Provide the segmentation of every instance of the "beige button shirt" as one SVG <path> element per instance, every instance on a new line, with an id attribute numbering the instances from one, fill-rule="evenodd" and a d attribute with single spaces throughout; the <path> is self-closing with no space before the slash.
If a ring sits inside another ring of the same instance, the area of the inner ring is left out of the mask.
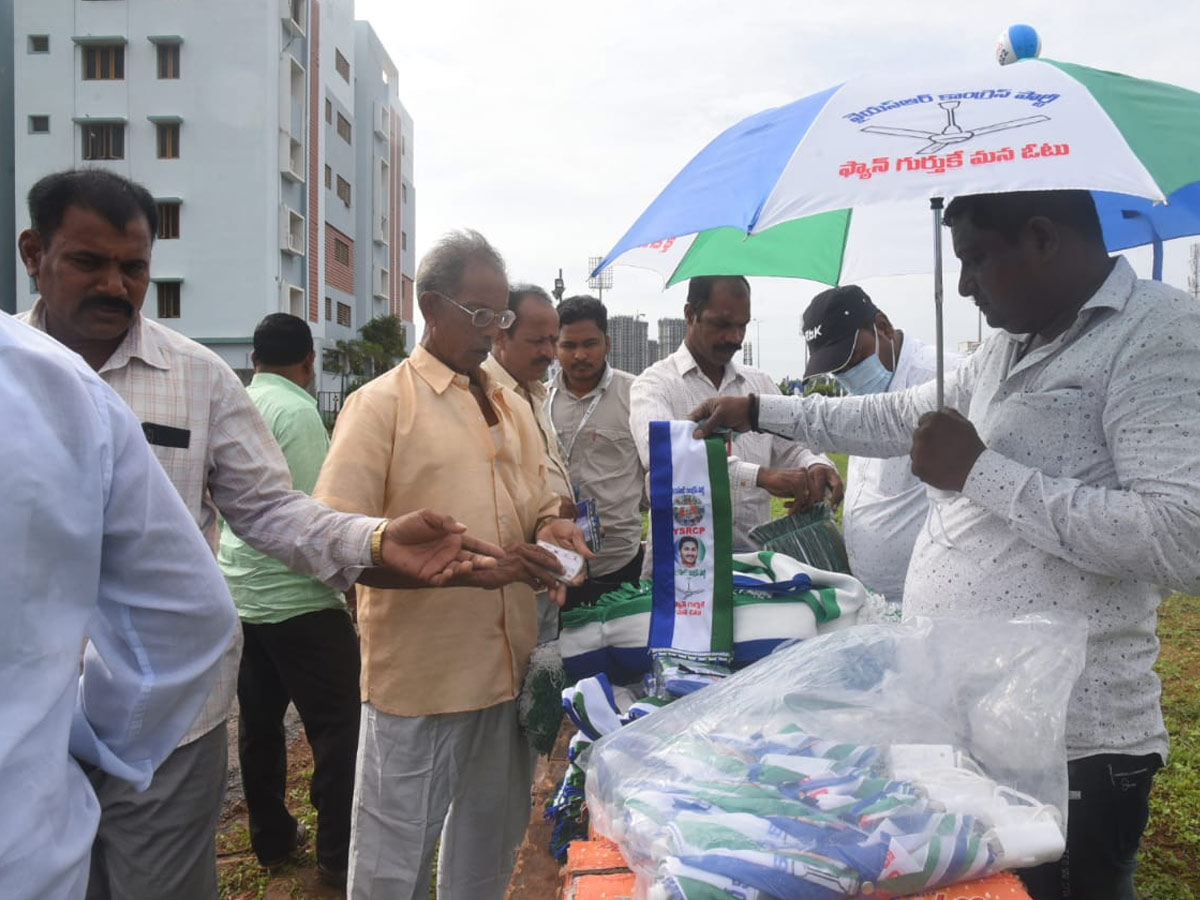
<path id="1" fill-rule="evenodd" d="M 547 488 L 544 446 L 528 403 L 484 374 L 486 394 L 499 420 L 494 437 L 471 393 L 467 376 L 456 373 L 419 345 L 409 359 L 350 395 L 338 419 L 329 453 L 313 495 L 338 509 L 394 517 L 426 506 L 453 515 L 478 537 L 504 546 L 532 540 L 538 519 L 558 513 L 558 498 Z M 525 584 L 512 584 L 501 589 L 455 588 L 404 590 L 362 589 L 359 605 L 363 699 L 387 715 L 416 716 L 482 709 L 517 697 L 536 636 L 535 592 Z"/>
<path id="2" fill-rule="evenodd" d="M 547 386 L 540 381 L 528 386 L 519 383 L 493 355 L 488 356 L 481 368 L 497 383 L 514 391 L 530 405 L 545 448 L 547 468 L 547 483 L 555 493 L 569 497 L 573 497 L 568 469 L 559 451 L 558 443 L 545 406 L 548 394 Z"/>

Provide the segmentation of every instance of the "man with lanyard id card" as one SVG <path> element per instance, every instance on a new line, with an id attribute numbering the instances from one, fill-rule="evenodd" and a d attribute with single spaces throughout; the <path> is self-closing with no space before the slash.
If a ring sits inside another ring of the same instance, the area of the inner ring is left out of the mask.
<path id="1" fill-rule="evenodd" d="M 560 326 L 557 349 L 561 369 L 551 383 L 547 407 L 580 506 L 587 508 L 590 499 L 602 527 L 595 558 L 588 563 L 588 577 L 581 586 L 569 588 L 565 609 L 594 604 L 601 595 L 626 583 L 639 581 L 643 558 L 641 513 L 645 475 L 629 425 L 629 395 L 634 376 L 609 366 L 605 360 L 611 346 L 607 333 L 607 311 L 597 298 L 577 295 L 564 300 L 558 307 Z"/>

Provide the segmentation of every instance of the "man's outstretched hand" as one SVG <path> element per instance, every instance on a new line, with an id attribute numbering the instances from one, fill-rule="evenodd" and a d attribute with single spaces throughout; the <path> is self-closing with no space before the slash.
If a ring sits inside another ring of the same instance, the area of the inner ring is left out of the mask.
<path id="1" fill-rule="evenodd" d="M 439 586 L 455 576 L 477 569 L 493 568 L 504 555 L 502 548 L 466 534 L 466 527 L 451 517 L 426 508 L 392 519 L 384 532 L 381 549 L 384 566 L 397 575 L 420 583 Z"/>
<path id="2" fill-rule="evenodd" d="M 720 397 L 707 400 L 689 414 L 689 418 L 699 423 L 693 435 L 699 440 L 708 437 L 722 428 L 743 433 L 751 429 L 750 414 L 750 401 L 748 397 Z"/>

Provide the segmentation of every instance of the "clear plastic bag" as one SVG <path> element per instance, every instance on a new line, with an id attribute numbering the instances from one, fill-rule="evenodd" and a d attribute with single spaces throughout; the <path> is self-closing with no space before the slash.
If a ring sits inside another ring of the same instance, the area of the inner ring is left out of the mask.
<path id="1" fill-rule="evenodd" d="M 918 619 L 908 623 L 860 626 L 820 636 L 790 647 L 597 741 L 587 757 L 587 805 L 596 831 L 617 842 L 638 877 L 639 895 L 653 900 L 736 897 L 740 900 L 793 900 L 910 893 L 1055 859 L 1062 853 L 1067 797 L 1064 730 L 1066 705 L 1085 658 L 1086 622 L 1080 617 L 1027 616 L 1010 622 Z"/>

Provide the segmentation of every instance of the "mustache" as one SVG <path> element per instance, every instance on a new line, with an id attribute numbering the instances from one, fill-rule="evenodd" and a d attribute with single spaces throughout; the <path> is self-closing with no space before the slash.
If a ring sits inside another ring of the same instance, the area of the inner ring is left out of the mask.
<path id="1" fill-rule="evenodd" d="M 552 358 L 548 357 L 538 357 L 533 360 L 533 365 L 538 366 L 549 366 L 553 362 Z"/>
<path id="2" fill-rule="evenodd" d="M 729 343 L 717 345 L 713 348 L 716 352 L 725 353 L 733 353 L 742 348 L 742 344 L 738 343 Z"/>
<path id="3" fill-rule="evenodd" d="M 91 309 L 120 311 L 131 318 L 134 312 L 132 304 L 123 299 L 101 294 L 94 294 L 84 298 L 79 307 L 82 312 Z"/>

